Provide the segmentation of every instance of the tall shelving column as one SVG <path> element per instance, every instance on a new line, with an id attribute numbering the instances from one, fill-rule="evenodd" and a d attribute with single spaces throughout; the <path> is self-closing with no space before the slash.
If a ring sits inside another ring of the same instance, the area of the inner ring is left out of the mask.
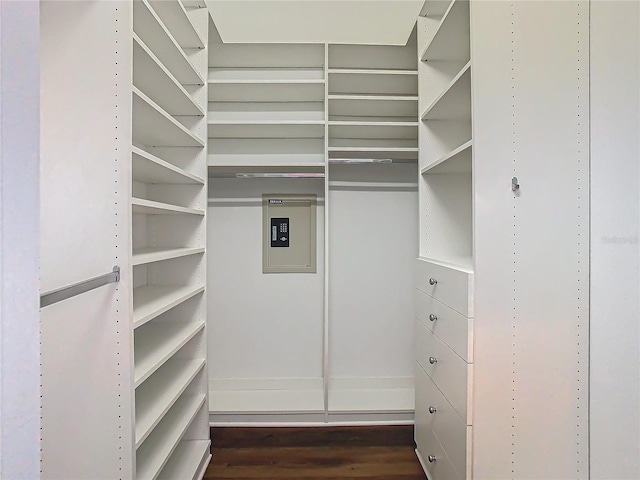
<path id="1" fill-rule="evenodd" d="M 412 272 L 417 249 L 416 168 L 418 152 L 418 80 L 416 50 L 416 32 L 412 31 L 406 45 L 328 45 L 328 184 L 330 229 L 328 233 L 329 256 L 328 261 L 328 379 L 328 417 L 330 421 L 412 421 L 414 405 L 414 381 L 411 355 L 413 330 L 412 297 Z"/>
<path id="2" fill-rule="evenodd" d="M 325 147 L 325 44 L 242 44 L 224 43 L 212 22 L 210 26 L 208 117 L 209 215 L 216 227 L 209 228 L 208 244 L 217 254 L 209 257 L 209 294 L 210 328 L 209 343 L 212 361 L 210 384 L 210 410 L 212 422 L 238 422 L 289 421 L 322 422 L 324 418 L 322 333 L 324 205 Z M 317 251 L 317 273 L 262 274 L 262 198 L 264 194 L 315 194 L 318 200 Z"/>
<path id="3" fill-rule="evenodd" d="M 133 8 L 133 50 L 131 192 L 132 226 L 132 334 L 134 339 L 135 439 L 135 479 L 202 478 L 210 457 L 207 394 L 206 298 L 204 294 L 206 278 L 206 110 L 207 88 L 206 82 L 208 13 L 203 2 L 182 0 L 135 0 Z"/>
<path id="4" fill-rule="evenodd" d="M 426 2 L 418 22 L 419 62 L 420 138 L 419 174 L 420 248 L 416 276 L 416 388 L 415 435 L 418 455 L 430 478 L 468 478 L 467 465 L 471 458 L 470 449 L 472 417 L 469 387 L 473 368 L 473 345 L 471 339 L 473 328 L 473 229 L 472 181 L 473 171 L 469 0 L 464 0 Z"/>

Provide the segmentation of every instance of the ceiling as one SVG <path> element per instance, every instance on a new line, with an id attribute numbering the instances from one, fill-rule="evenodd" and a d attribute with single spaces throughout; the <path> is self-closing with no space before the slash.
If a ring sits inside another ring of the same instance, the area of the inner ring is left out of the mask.
<path id="1" fill-rule="evenodd" d="M 373 44 L 403 45 L 407 42 L 423 4 L 425 0 L 205 0 L 223 42 L 229 43 L 326 43 Z"/>

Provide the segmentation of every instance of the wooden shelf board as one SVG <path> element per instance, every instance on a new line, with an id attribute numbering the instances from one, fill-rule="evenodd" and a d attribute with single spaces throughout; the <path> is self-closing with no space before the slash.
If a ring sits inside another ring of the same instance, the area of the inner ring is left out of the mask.
<path id="1" fill-rule="evenodd" d="M 139 448 L 184 392 L 196 376 L 203 368 L 206 363 L 205 359 L 186 360 L 180 359 L 172 359 L 166 363 L 158 374 L 153 376 L 136 389 L 135 396 L 135 448 Z"/>
<path id="2" fill-rule="evenodd" d="M 173 147 L 177 146 L 198 147 L 204 147 L 204 142 L 175 119 L 136 87 L 132 87 L 133 95 L 133 139 L 137 143 L 151 147 L 160 146 L 166 146 Z"/>
<path id="3" fill-rule="evenodd" d="M 136 452 L 136 480 L 155 480 L 167 462 L 190 425 L 203 405 L 206 399 L 205 394 L 195 396 L 184 396 L 179 399 L 156 427 L 152 433 Z"/>
<path id="4" fill-rule="evenodd" d="M 205 112 L 194 100 L 191 96 L 151 50 L 137 35 L 133 32 L 133 58 L 134 69 L 133 73 L 134 85 L 147 96 L 155 100 L 166 111 L 172 115 L 185 115 L 204 116 Z"/>
<path id="5" fill-rule="evenodd" d="M 273 123 L 248 122 L 228 123 L 208 123 L 208 138 L 248 138 L 255 139 L 260 138 L 264 139 L 271 138 L 324 138 L 325 130 L 325 122 L 319 122 L 315 121 L 311 122 L 279 122 Z"/>
<path id="6" fill-rule="evenodd" d="M 182 85 L 204 85 L 205 82 L 183 51 L 147 0 L 134 1 L 134 31 L 150 48 L 159 58 L 164 65 Z"/>
<path id="7" fill-rule="evenodd" d="M 465 173 L 471 174 L 472 170 L 472 141 L 470 140 L 462 145 L 440 158 L 421 169 L 421 174 Z"/>
<path id="8" fill-rule="evenodd" d="M 205 249 L 204 247 L 186 247 L 176 248 L 154 247 L 149 247 L 147 248 L 143 248 L 133 249 L 132 262 L 133 266 L 146 264 L 192 255 L 204 253 Z"/>
<path id="9" fill-rule="evenodd" d="M 146 285 L 148 286 L 138 287 L 134 289 L 133 300 L 133 329 L 138 327 L 185 301 L 204 291 L 205 285 L 173 286 Z"/>
<path id="10" fill-rule="evenodd" d="M 202 49 L 206 47 L 207 41 L 201 37 L 191 21 L 187 12 L 184 6 L 180 0 L 150 0 L 150 3 L 158 15 L 163 21 L 178 44 L 183 48 L 187 48 Z"/>
<path id="11" fill-rule="evenodd" d="M 206 468 L 211 457 L 210 450 L 211 440 L 181 440 L 175 450 L 170 459 L 160 473 L 158 480 L 174 480 L 178 479 L 193 480 L 200 480 L 199 473 Z"/>
<path id="12" fill-rule="evenodd" d="M 470 109 L 471 96 L 470 88 L 467 96 L 466 92 L 466 87 L 468 83 L 470 87 L 470 76 L 471 62 L 467 62 L 459 72 L 446 87 L 432 102 L 421 115 L 421 120 L 438 119 L 460 119 L 470 117 L 470 110 L 467 113 L 467 109 Z M 468 107 L 452 109 L 451 113 L 442 116 L 432 114 L 436 109 L 452 95 L 456 95 L 456 89 L 465 88 L 465 106 L 468 99 Z M 455 110 L 461 110 L 460 112 Z"/>
<path id="13" fill-rule="evenodd" d="M 462 60 L 455 55 L 452 57 L 449 52 L 445 53 L 436 52 L 439 43 L 442 43 L 441 38 L 446 36 L 444 43 L 447 47 L 451 49 L 451 42 L 447 42 L 446 40 L 451 40 L 451 35 L 446 38 L 447 30 L 456 22 L 461 22 L 468 31 L 469 22 L 468 15 L 468 0 L 451 0 L 446 10 L 440 19 L 439 25 L 431 38 L 427 43 L 420 54 L 420 61 L 441 60 Z M 468 60 L 469 44 L 466 47 L 467 54 L 465 59 Z M 461 17 L 465 12 L 466 8 L 466 17 Z M 454 38 L 460 36 L 455 34 Z M 466 42 L 469 41 L 467 36 Z M 454 48 L 460 46 L 456 45 Z M 466 7 L 464 4 L 466 2 Z"/>
<path id="14" fill-rule="evenodd" d="M 202 210 L 196 209 L 158 202 L 136 198 L 132 198 L 132 212 L 135 214 L 156 214 L 160 215 L 175 214 L 189 214 L 202 216 L 206 213 Z"/>
<path id="15" fill-rule="evenodd" d="M 418 148 L 403 148 L 359 147 L 329 147 L 329 163 L 333 159 L 378 159 L 407 160 L 416 161 L 418 158 Z"/>
<path id="16" fill-rule="evenodd" d="M 196 184 L 205 185 L 205 180 L 200 177 L 175 166 L 133 145 L 132 150 L 132 177 L 134 181 L 139 181 L 144 183 L 159 184 Z"/>
<path id="17" fill-rule="evenodd" d="M 322 388 L 314 389 L 250 390 L 209 390 L 209 411 L 217 413 L 265 413 L 284 412 L 307 413 L 319 413 L 324 412 L 324 393 Z"/>

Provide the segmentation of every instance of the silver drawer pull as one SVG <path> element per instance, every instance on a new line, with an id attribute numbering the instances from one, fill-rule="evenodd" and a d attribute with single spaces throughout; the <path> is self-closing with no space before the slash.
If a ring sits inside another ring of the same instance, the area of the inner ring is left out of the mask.
<path id="1" fill-rule="evenodd" d="M 432 463 L 436 462 L 436 457 L 434 455 L 430 455 L 428 456 L 428 460 L 431 464 Z"/>
<path id="2" fill-rule="evenodd" d="M 429 357 L 429 362 L 432 366 L 433 365 L 437 363 L 437 358 L 435 357 Z"/>
<path id="3" fill-rule="evenodd" d="M 434 278 L 430 278 L 429 280 L 429 284 L 432 286 L 436 285 L 438 283 L 436 279 Z"/>
<path id="4" fill-rule="evenodd" d="M 428 409 L 428 412 L 431 414 L 435 414 L 437 410 L 436 407 L 432 406 L 431 405 Z"/>
<path id="5" fill-rule="evenodd" d="M 438 316 L 434 314 L 430 314 L 429 316 L 429 320 L 433 322 L 434 320 L 435 322 L 438 318 Z"/>

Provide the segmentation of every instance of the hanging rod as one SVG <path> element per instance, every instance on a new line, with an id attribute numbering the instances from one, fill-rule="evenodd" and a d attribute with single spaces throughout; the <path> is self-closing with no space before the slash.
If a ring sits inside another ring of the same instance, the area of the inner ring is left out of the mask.
<path id="1" fill-rule="evenodd" d="M 115 266 L 112 272 L 62 288 L 40 295 L 40 307 L 42 308 L 93 290 L 111 283 L 116 283 L 120 281 L 120 270 L 119 266 Z"/>
<path id="2" fill-rule="evenodd" d="M 327 161 L 331 164 L 368 164 L 379 163 L 386 164 L 393 163 L 393 160 L 389 158 L 381 159 L 368 159 L 362 158 L 364 159 L 350 158 L 331 158 Z"/>

